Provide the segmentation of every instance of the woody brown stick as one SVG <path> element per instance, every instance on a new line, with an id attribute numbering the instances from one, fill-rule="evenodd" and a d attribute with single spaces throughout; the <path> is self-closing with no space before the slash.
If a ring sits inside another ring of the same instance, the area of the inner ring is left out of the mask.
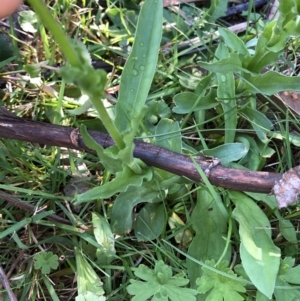
<path id="1" fill-rule="evenodd" d="M 45 145 L 62 147 L 93 152 L 85 144 L 82 138 L 76 129 L 70 127 L 54 125 L 25 119 L 10 115 L 0 110 L 0 138 L 13 139 L 25 141 Z M 282 174 L 278 173 L 264 172 L 259 172 L 235 169 L 225 167 L 219 164 L 215 167 L 211 165 L 212 162 L 206 158 L 200 157 L 193 157 L 200 168 L 208 174 L 208 179 L 213 185 L 234 190 L 266 193 L 270 193 L 276 181 L 281 179 Z M 136 140 L 135 142 L 134 157 L 139 158 L 150 166 L 156 167 L 170 172 L 180 176 L 186 177 L 192 180 L 200 182 L 202 179 L 191 157 L 173 152 L 151 144 Z M 105 133 L 93 131 L 89 131 L 90 135 L 101 145 L 105 148 L 114 145 L 112 139 Z"/>

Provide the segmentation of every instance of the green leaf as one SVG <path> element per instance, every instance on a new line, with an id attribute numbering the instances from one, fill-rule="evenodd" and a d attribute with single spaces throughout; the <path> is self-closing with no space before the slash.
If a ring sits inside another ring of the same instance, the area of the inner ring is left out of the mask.
<path id="1" fill-rule="evenodd" d="M 276 280 L 276 285 L 274 293 L 276 300 L 285 301 L 290 301 L 299 300 L 300 296 L 300 292 L 297 288 L 293 288 L 289 283 L 296 284 L 300 285 L 299 274 L 300 270 L 300 266 L 294 267 L 295 259 L 294 259 L 290 257 L 286 257 L 281 261 L 280 268 L 277 279 Z"/>
<path id="2" fill-rule="evenodd" d="M 103 199 L 111 197 L 117 193 L 126 191 L 130 186 L 136 186 L 140 187 L 144 181 L 149 181 L 152 177 L 152 172 L 150 169 L 146 169 L 145 173 L 138 175 L 131 170 L 127 165 L 123 165 L 123 171 L 117 172 L 114 179 L 108 182 L 103 185 L 96 187 L 88 191 L 77 196 L 75 203 L 77 205 L 81 203 L 86 202 L 97 199 Z"/>
<path id="3" fill-rule="evenodd" d="M 210 17 L 208 22 L 213 22 L 217 20 L 219 18 L 226 15 L 228 0 L 212 0 L 211 3 L 211 5 L 207 12 L 207 13 Z"/>
<path id="4" fill-rule="evenodd" d="M 212 108 L 213 108 L 218 105 L 219 105 L 219 103 L 216 99 L 216 91 L 215 89 L 211 89 L 211 91 L 205 96 L 200 96 L 192 92 L 183 92 L 178 94 L 174 96 L 174 101 L 176 106 L 172 109 L 173 112 L 179 114 L 186 114 L 191 112 L 192 111 L 206 110 Z M 201 98 L 198 100 L 199 96 Z"/>
<path id="5" fill-rule="evenodd" d="M 18 21 L 19 21 L 20 26 L 25 32 L 36 33 L 38 29 L 38 19 L 36 13 L 31 10 L 23 10 L 18 13 L 19 17 Z"/>
<path id="6" fill-rule="evenodd" d="M 271 121 L 262 113 L 249 107 L 246 107 L 241 110 L 240 109 L 240 114 L 246 118 L 251 124 L 255 131 L 258 137 L 263 143 L 267 143 L 269 140 L 267 137 L 266 133 L 270 131 L 273 127 L 273 125 Z"/>
<path id="7" fill-rule="evenodd" d="M 293 267 L 295 263 L 295 259 L 290 257 L 285 257 L 281 264 L 279 275 L 279 277 L 280 277 L 287 282 L 294 284 L 300 284 L 299 274 L 300 272 L 300 265 Z"/>
<path id="8" fill-rule="evenodd" d="M 233 143 L 235 139 L 236 128 L 237 124 L 237 106 L 235 94 L 235 84 L 234 73 L 230 72 L 223 74 L 216 72 L 218 83 L 217 92 L 217 96 L 220 103 L 223 109 L 225 128 L 225 144 Z M 229 53 L 227 48 L 222 42 L 218 47 L 216 51 L 216 57 L 220 59 L 224 59 L 228 57 Z"/>
<path id="9" fill-rule="evenodd" d="M 253 200 L 242 193 L 231 190 L 230 195 L 236 206 L 232 214 L 233 218 L 237 220 L 239 224 L 239 230 L 241 242 L 240 249 L 242 264 L 248 276 L 257 289 L 261 291 L 265 295 L 270 299 L 274 291 L 275 282 L 279 268 L 280 260 L 280 250 L 274 244 L 271 238 L 271 228 L 269 220 L 264 213 Z"/>
<path id="10" fill-rule="evenodd" d="M 249 53 L 244 43 L 236 34 L 229 30 L 225 28 L 219 27 L 218 30 L 220 34 L 220 35 L 224 40 L 226 44 L 232 51 L 233 52 L 247 56 L 249 56 Z"/>
<path id="11" fill-rule="evenodd" d="M 100 249 L 97 249 L 96 255 L 98 260 L 98 263 L 103 265 L 110 264 L 110 263 L 116 256 L 115 257 L 116 252 L 115 247 L 115 240 L 109 224 L 106 219 L 102 216 L 94 212 L 92 214 L 92 218 L 93 230 L 95 237 L 96 241 L 104 248 Z"/>
<path id="12" fill-rule="evenodd" d="M 174 121 L 173 120 L 164 118 L 160 120 L 160 121 L 156 127 L 155 134 L 155 143 L 156 145 L 170 150 L 175 152 L 180 153 L 182 152 L 182 148 L 181 133 L 179 123 Z"/>
<path id="13" fill-rule="evenodd" d="M 157 101 L 155 100 L 151 100 L 147 105 L 147 115 L 144 119 L 144 123 L 148 130 L 152 132 L 153 132 L 155 128 L 155 124 L 157 124 L 160 119 L 165 118 L 169 118 L 171 115 L 171 111 L 169 107 L 165 102 L 161 100 Z"/>
<path id="14" fill-rule="evenodd" d="M 204 156 L 217 158 L 220 159 L 220 160 L 222 164 L 226 164 L 239 160 L 244 157 L 247 153 L 249 149 L 244 144 L 240 143 L 229 143 L 227 144 L 221 145 L 216 147 L 212 149 L 206 149 L 201 151 L 201 152 Z"/>
<path id="15" fill-rule="evenodd" d="M 300 139 L 298 134 L 288 133 L 288 135 L 280 132 L 275 132 L 275 131 L 273 132 L 269 132 L 268 135 L 271 138 L 273 138 L 281 140 L 286 140 L 286 139 L 292 144 L 298 147 L 300 147 Z"/>
<path id="16" fill-rule="evenodd" d="M 153 240 L 158 237 L 162 233 L 165 228 L 167 220 L 166 219 L 165 208 L 164 204 L 160 203 L 147 203 L 141 210 L 138 214 L 136 220 L 134 224 L 134 229 L 135 235 L 138 240 L 143 241 L 147 240 L 148 241 Z"/>
<path id="17" fill-rule="evenodd" d="M 80 132 L 87 147 L 96 152 L 101 163 L 102 163 L 106 170 L 114 174 L 115 173 L 120 172 L 122 169 L 122 162 L 118 155 L 119 155 L 119 150 L 116 145 L 104 149 L 101 145 L 96 142 L 88 132 L 85 125 L 82 124 L 80 127 Z"/>
<path id="18" fill-rule="evenodd" d="M 244 143 L 242 144 L 246 145 L 249 150 L 247 154 L 238 162 L 243 165 L 247 168 L 253 170 L 258 170 L 260 166 L 261 159 L 260 150 L 257 145 L 256 141 L 250 136 L 245 134 L 241 135 L 237 135 L 236 140 L 238 142 Z"/>
<path id="19" fill-rule="evenodd" d="M 294 226 L 290 220 L 284 218 L 280 218 L 282 219 L 279 219 L 279 226 L 280 232 L 285 239 L 290 242 L 294 244 L 297 244 L 297 234 L 295 229 Z"/>
<path id="20" fill-rule="evenodd" d="M 135 301 L 145 301 L 151 297 L 153 298 L 151 300 L 159 301 L 158 300 L 166 301 L 168 300 L 177 301 L 196 301 L 196 297 L 197 291 L 192 289 L 182 287 L 189 283 L 188 279 L 184 278 L 180 275 L 172 276 L 172 272 L 171 267 L 165 265 L 163 261 L 159 261 L 155 263 L 155 268 L 153 271 L 143 264 L 142 263 L 134 273 L 136 276 L 145 281 L 134 280 L 130 280 L 130 284 L 127 288 L 128 293 L 135 296 L 130 300 Z"/>
<path id="21" fill-rule="evenodd" d="M 154 190 L 148 183 L 144 183 L 141 187 L 135 187 L 133 186 L 129 187 L 127 191 L 119 194 L 114 202 L 112 210 L 111 221 L 112 228 L 114 233 L 121 235 L 131 230 L 133 221 L 132 213 L 133 209 L 137 204 L 142 203 L 150 203 L 161 202 L 162 200 L 160 199 L 161 195 L 158 191 Z"/>
<path id="22" fill-rule="evenodd" d="M 269 71 L 265 73 L 260 75 L 255 75 L 246 77 L 246 83 L 244 89 L 249 91 L 253 93 L 260 93 L 268 95 L 271 95 L 281 91 L 300 91 L 299 81 L 298 77 L 286 76 L 274 71 Z"/>
<path id="23" fill-rule="evenodd" d="M 208 295 L 205 300 L 208 301 L 241 301 L 245 299 L 238 293 L 242 292 L 242 293 L 246 292 L 245 286 L 247 281 L 243 282 L 241 277 L 237 277 L 232 270 L 228 268 L 228 261 L 222 261 L 217 266 L 214 260 L 208 260 L 204 262 L 210 266 L 215 268 L 231 276 L 236 276 L 236 281 L 234 278 L 230 278 L 209 269 L 204 266 L 202 267 L 203 273 L 202 277 L 197 279 L 198 290 L 202 295 L 210 291 Z"/>
<path id="24" fill-rule="evenodd" d="M 255 73 L 259 73 L 267 66 L 274 63 L 278 58 L 279 54 L 281 53 L 282 49 L 277 49 L 277 51 L 270 51 L 267 47 L 270 38 L 267 37 L 268 33 L 268 32 L 272 31 L 272 27 L 273 25 L 271 23 L 266 26 L 264 30 L 264 34 L 261 34 L 258 39 L 254 55 L 250 57 L 249 61 L 244 64 L 243 65 L 250 71 Z"/>
<path id="25" fill-rule="evenodd" d="M 121 78 L 118 102 L 116 105 L 116 113 L 115 124 L 118 130 L 122 133 L 129 131 L 130 129 L 131 120 L 139 116 L 146 101 L 152 82 L 156 69 L 162 34 L 163 6 L 161 1 L 146 0 L 143 5 L 140 12 L 132 50 L 126 62 Z"/>
<path id="26" fill-rule="evenodd" d="M 78 295 L 75 299 L 75 301 L 104 301 L 107 299 L 103 296 L 98 296 L 95 294 L 91 292 L 86 292 L 86 293 Z"/>
<path id="27" fill-rule="evenodd" d="M 107 76 L 105 71 L 101 69 L 94 69 L 91 65 L 91 60 L 90 55 L 85 46 L 85 45 L 78 41 L 73 47 L 77 52 L 79 59 L 81 63 L 80 67 L 76 66 L 67 65 L 60 69 L 59 74 L 65 79 L 66 83 L 70 83 L 74 84 L 80 88 L 82 92 L 90 97 L 90 99 L 96 99 L 94 98 L 102 99 L 104 95 L 105 87 L 107 80 Z"/>
<path id="28" fill-rule="evenodd" d="M 216 62 L 212 62 L 208 63 L 202 61 L 198 62 L 199 66 L 202 67 L 207 70 L 216 73 L 224 73 L 233 72 L 235 73 L 243 71 L 246 72 L 248 71 L 243 67 L 241 59 L 239 54 L 235 53 L 230 53 L 229 57 L 221 59 Z"/>
<path id="29" fill-rule="evenodd" d="M 209 192 L 203 189 L 197 191 L 197 204 L 191 216 L 193 229 L 195 230 L 196 234 L 188 250 L 188 255 L 202 262 L 208 259 L 218 260 L 223 253 L 226 243 L 225 237 L 227 230 L 227 220 L 222 213 L 214 199 Z M 195 262 L 187 258 L 187 267 L 192 288 L 194 287 L 196 279 L 202 275 L 202 269 L 200 265 L 195 264 Z M 231 254 L 231 247 L 230 244 L 226 253 L 225 259 L 230 260 Z"/>
<path id="30" fill-rule="evenodd" d="M 42 252 L 40 253 L 39 253 L 34 256 L 34 261 L 35 259 L 34 265 L 35 269 L 41 269 L 42 274 L 49 274 L 51 269 L 57 269 L 58 265 L 58 256 L 52 252 Z"/>
<path id="31" fill-rule="evenodd" d="M 77 283 L 78 295 L 85 294 L 89 292 L 93 293 L 94 294 L 98 297 L 99 297 L 104 294 L 103 285 L 103 284 L 98 276 L 89 263 L 83 256 L 78 248 L 75 248 L 76 267 L 77 275 Z"/>

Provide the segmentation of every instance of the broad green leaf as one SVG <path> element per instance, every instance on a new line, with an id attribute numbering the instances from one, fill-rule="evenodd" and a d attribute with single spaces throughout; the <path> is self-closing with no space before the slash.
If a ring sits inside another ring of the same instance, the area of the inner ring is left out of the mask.
<path id="1" fill-rule="evenodd" d="M 260 166 L 261 158 L 260 151 L 255 140 L 250 136 L 245 134 L 241 135 L 236 136 L 236 141 L 239 142 L 243 143 L 249 150 L 247 154 L 238 162 L 243 165 L 247 168 L 251 170 L 258 170 L 259 166 Z"/>
<path id="2" fill-rule="evenodd" d="M 91 200 L 109 198 L 117 193 L 126 191 L 130 186 L 136 186 L 140 187 L 144 181 L 149 181 L 152 177 L 152 171 L 149 169 L 146 170 L 144 174 L 137 174 L 132 171 L 127 165 L 124 165 L 122 171 L 116 173 L 116 175 L 114 179 L 108 182 L 103 185 L 93 188 L 90 190 L 77 196 L 75 203 L 77 205 L 81 203 L 91 201 Z"/>
<path id="3" fill-rule="evenodd" d="M 122 162 L 118 156 L 119 152 L 119 150 L 116 146 L 112 146 L 105 149 L 93 139 L 91 135 L 88 132 L 85 125 L 81 125 L 80 130 L 80 132 L 87 147 L 88 147 L 92 150 L 96 151 L 96 152 L 101 163 L 102 163 L 106 170 L 114 174 L 114 173 L 119 172 L 122 170 Z"/>
<path id="4" fill-rule="evenodd" d="M 249 149 L 244 144 L 240 143 L 228 143 L 230 144 L 226 144 L 218 146 L 212 149 L 206 149 L 201 151 L 201 152 L 204 156 L 217 158 L 220 159 L 221 163 L 223 164 L 227 164 L 231 162 L 237 161 L 244 157 L 248 152 Z"/>
<path id="5" fill-rule="evenodd" d="M 213 22 L 217 20 L 217 19 L 226 15 L 228 0 L 212 0 L 211 3 L 211 5 L 207 12 L 208 15 L 210 16 L 209 21 L 209 22 Z"/>
<path id="6" fill-rule="evenodd" d="M 270 51 L 267 47 L 268 41 L 269 43 L 269 39 L 267 36 L 272 30 L 272 23 L 271 23 L 266 26 L 264 30 L 264 34 L 261 34 L 258 39 L 254 54 L 249 60 L 246 64 L 243 64 L 245 68 L 246 68 L 250 71 L 255 73 L 259 73 L 267 66 L 274 63 L 278 58 L 279 54 L 281 53 L 282 49 L 278 49 L 277 51 Z"/>
<path id="7" fill-rule="evenodd" d="M 231 53 L 229 57 L 218 60 L 220 61 L 215 62 L 211 62 L 209 63 L 201 61 L 202 62 L 198 62 L 199 66 L 202 67 L 207 70 L 216 73 L 225 73 L 232 72 L 236 73 L 242 71 L 247 72 L 247 70 L 243 68 L 242 62 L 239 54 L 235 53 Z"/>
<path id="8" fill-rule="evenodd" d="M 219 103 L 216 99 L 216 91 L 215 89 L 211 89 L 211 90 L 206 96 L 202 96 L 198 101 L 198 99 L 200 96 L 192 92 L 183 92 L 178 94 L 174 96 L 174 101 L 176 106 L 172 109 L 172 111 L 178 114 L 186 114 L 192 112 L 190 111 L 206 110 L 214 107 L 218 105 Z"/>
<path id="9" fill-rule="evenodd" d="M 103 284 L 98 276 L 87 260 L 85 259 L 78 248 L 76 246 L 75 251 L 76 266 L 77 278 L 77 285 L 78 295 L 85 294 L 89 292 L 93 293 L 94 294 L 98 297 L 99 297 L 104 294 L 103 285 Z"/>
<path id="10" fill-rule="evenodd" d="M 220 35 L 224 40 L 227 46 L 234 52 L 245 55 L 245 56 L 249 56 L 249 53 L 245 45 L 245 44 L 236 34 L 229 30 L 225 28 L 219 27 L 218 30 L 220 34 Z"/>
<path id="11" fill-rule="evenodd" d="M 243 277 L 237 277 L 234 273 L 228 266 L 228 261 L 223 261 L 216 265 L 216 261 L 212 260 L 211 261 L 207 260 L 205 264 L 213 267 L 232 276 L 236 276 L 236 280 L 225 276 L 209 269 L 204 266 L 202 267 L 203 273 L 201 277 L 197 279 L 198 291 L 202 294 L 209 293 L 205 300 L 208 301 L 217 301 L 215 300 L 223 301 L 241 301 L 245 299 L 238 293 L 242 293 L 246 292 L 245 286 L 246 282 L 241 281 Z"/>
<path id="12" fill-rule="evenodd" d="M 274 294 L 276 298 L 276 300 L 285 301 L 298 301 L 300 297 L 300 293 L 298 289 L 293 289 L 293 286 L 289 285 L 287 282 L 280 278 L 279 277 L 276 281 L 276 286 L 280 287 L 282 289 L 279 289 L 275 288 Z"/>
<path id="13" fill-rule="evenodd" d="M 116 110 L 115 125 L 120 132 L 124 133 L 130 130 L 131 119 L 138 117 L 141 113 L 142 109 L 145 104 L 156 69 L 162 34 L 163 6 L 161 1 L 146 0 L 143 5 L 140 12 L 132 50 L 126 62 L 121 78 L 118 102 L 117 101 Z"/>
<path id="14" fill-rule="evenodd" d="M 226 236 L 227 228 L 227 220 L 223 215 L 214 199 L 208 191 L 204 190 L 197 190 L 197 204 L 192 214 L 192 226 L 196 233 L 196 234 L 188 250 L 188 255 L 200 261 L 204 261 L 208 259 L 213 259 L 218 260 L 223 253 L 226 243 L 224 236 Z M 198 265 L 193 261 L 187 258 L 187 266 L 190 282 L 191 280 L 191 285 L 194 289 L 196 279 L 202 275 L 202 270 L 200 265 Z M 231 248 L 230 244 L 225 257 L 226 260 L 230 260 L 231 252 Z"/>
<path id="15" fill-rule="evenodd" d="M 248 195 L 255 200 L 264 202 L 267 206 L 269 206 L 276 216 L 276 217 L 279 221 L 279 226 L 280 232 L 285 239 L 290 242 L 296 245 L 297 241 L 297 234 L 294 226 L 289 219 L 287 219 L 281 216 L 280 211 L 277 209 L 278 207 L 275 196 L 273 195 L 265 195 L 267 194 L 256 193 L 246 192 L 247 196 Z"/>
<path id="16" fill-rule="evenodd" d="M 52 252 L 42 252 L 40 253 L 39 253 L 34 256 L 34 261 L 35 259 L 34 265 L 35 269 L 41 269 L 42 274 L 49 274 L 51 269 L 57 269 L 58 265 L 58 256 Z"/>
<path id="17" fill-rule="evenodd" d="M 249 107 L 246 107 L 241 110 L 240 109 L 240 114 L 246 117 L 251 124 L 255 131 L 258 137 L 263 143 L 267 143 L 269 140 L 267 137 L 266 133 L 270 131 L 273 127 L 272 123 L 265 115 L 260 112 Z"/>
<path id="18" fill-rule="evenodd" d="M 289 142 L 294 145 L 298 147 L 300 146 L 300 138 L 298 134 L 288 133 L 288 135 L 278 132 L 269 132 L 268 135 L 268 137 L 277 139 L 282 140 L 288 139 Z"/>
<path id="19" fill-rule="evenodd" d="M 95 294 L 91 292 L 86 292 L 86 293 L 78 295 L 79 296 L 75 297 L 75 301 L 104 301 L 107 299 L 103 296 L 98 296 Z"/>
<path id="20" fill-rule="evenodd" d="M 291 265 L 290 265 L 288 270 L 281 274 L 283 279 L 287 282 L 294 284 L 295 284 L 299 285 L 300 283 L 299 275 L 300 271 L 300 265 L 298 265 L 295 267 L 293 267 L 294 263 Z"/>
<path id="21" fill-rule="evenodd" d="M 115 244 L 115 240 L 109 224 L 106 219 L 102 216 L 94 212 L 92 214 L 92 218 L 93 230 L 95 237 L 96 241 L 104 248 L 100 249 L 97 249 L 96 255 L 98 260 L 99 265 L 100 264 L 109 264 L 115 257 L 116 251 L 114 246 Z"/>
<path id="22" fill-rule="evenodd" d="M 274 244 L 271 238 L 271 228 L 269 220 L 264 213 L 255 202 L 244 194 L 236 191 L 231 191 L 230 195 L 236 207 L 231 215 L 239 222 L 239 230 L 241 242 L 240 249 L 242 264 L 248 276 L 257 289 L 261 291 L 265 295 L 270 298 L 271 298 L 274 291 L 275 284 L 280 262 L 280 250 Z"/>
<path id="23" fill-rule="evenodd" d="M 166 219 L 165 208 L 164 204 L 160 203 L 148 203 L 141 209 L 136 218 L 134 225 L 134 230 L 136 238 L 141 241 L 148 241 L 153 240 L 158 237 L 162 233 L 165 228 L 166 224 Z"/>
<path id="24" fill-rule="evenodd" d="M 36 33 L 38 29 L 39 26 L 37 14 L 31 10 L 23 10 L 18 13 L 19 17 L 18 19 L 20 26 L 25 32 Z"/>
<path id="25" fill-rule="evenodd" d="M 298 77 L 286 76 L 274 71 L 269 71 L 263 74 L 250 76 L 246 78 L 247 80 L 244 89 L 253 93 L 260 93 L 268 95 L 271 95 L 281 91 L 300 91 L 299 79 Z"/>
<path id="26" fill-rule="evenodd" d="M 184 221 L 180 218 L 178 214 L 177 214 L 173 211 L 171 215 L 168 219 L 168 224 L 170 228 L 171 228 L 173 233 L 177 233 L 174 236 L 176 243 L 180 244 L 184 247 L 188 246 L 193 240 L 194 236 L 191 230 L 185 227 L 186 225 Z M 185 186 L 181 185 L 181 187 L 187 188 Z M 187 189 L 185 194 L 186 195 L 187 193 Z"/>
<path id="27" fill-rule="evenodd" d="M 285 257 L 281 262 L 279 271 L 278 276 L 276 280 L 276 285 L 274 293 L 276 300 L 285 301 L 294 301 L 299 300 L 300 296 L 300 292 L 297 288 L 293 288 L 293 287 L 290 283 L 299 285 L 300 283 L 299 276 L 300 268 L 299 264 L 297 267 L 293 267 L 295 263 L 295 259 L 294 259 L 290 257 Z"/>
<path id="28" fill-rule="evenodd" d="M 196 301 L 196 297 L 197 291 L 189 288 L 182 288 L 189 283 L 188 279 L 184 278 L 180 275 L 172 276 L 172 272 L 171 267 L 165 265 L 163 261 L 159 260 L 161 261 L 156 262 L 154 271 L 150 269 L 142 263 L 134 273 L 137 277 L 146 281 L 134 280 L 130 280 L 130 285 L 126 288 L 129 294 L 135 296 L 130 300 L 135 301 L 145 301 L 152 297 L 151 300 L 154 301 L 159 301 L 157 300 L 165 301 L 169 300 L 174 301 Z"/>
<path id="29" fill-rule="evenodd" d="M 153 133 L 155 129 L 155 125 L 159 122 L 160 119 L 165 118 L 169 118 L 171 115 L 171 110 L 167 104 L 163 101 L 161 100 L 157 101 L 155 100 L 151 100 L 147 105 L 147 113 L 143 121 L 147 129 L 152 133 Z"/>
<path id="30" fill-rule="evenodd" d="M 207 75 L 203 77 L 202 77 L 197 86 L 194 92 L 196 94 L 200 96 L 204 97 L 206 89 L 207 90 L 211 90 L 211 86 L 213 86 L 215 82 L 215 78 L 214 74 L 211 73 Z M 201 101 L 202 102 L 203 102 L 202 98 Z"/>
<path id="31" fill-rule="evenodd" d="M 256 297 L 255 301 L 270 301 L 270 298 L 267 297 L 259 291 L 256 292 Z"/>
<path id="32" fill-rule="evenodd" d="M 279 219 L 279 226 L 280 232 L 284 238 L 288 241 L 292 243 L 297 244 L 297 234 L 294 226 L 290 220 L 284 218 L 280 218 L 282 219 Z"/>
<path id="33" fill-rule="evenodd" d="M 180 127 L 178 122 L 174 122 L 173 120 L 164 118 L 160 120 L 160 121 L 156 127 L 155 134 L 155 143 L 156 145 L 170 150 L 179 153 L 183 152 L 182 151 L 182 147 L 181 134 Z"/>
<path id="34" fill-rule="evenodd" d="M 201 80 L 199 76 L 195 76 L 191 74 L 187 74 L 186 72 L 179 72 L 181 73 L 177 73 L 176 75 L 179 80 L 180 85 L 184 88 L 187 89 L 191 90 L 195 90 L 199 84 L 199 83 Z"/>
<path id="35" fill-rule="evenodd" d="M 235 85 L 234 72 L 222 73 L 216 72 L 218 83 L 217 92 L 217 96 L 220 103 L 223 109 L 223 113 L 225 126 L 225 144 L 233 143 L 235 139 L 236 128 L 237 122 L 237 106 L 235 94 Z M 224 59 L 228 57 L 229 53 L 227 48 L 222 42 L 218 47 L 215 54 L 218 59 Z"/>
<path id="36" fill-rule="evenodd" d="M 161 202 L 160 196 L 160 192 L 156 191 L 149 185 L 144 184 L 140 187 L 135 187 L 133 186 L 129 187 L 127 191 L 119 194 L 114 202 L 113 209 L 112 207 L 111 223 L 113 232 L 121 235 L 131 230 L 133 221 L 133 209 L 137 204 L 142 203 L 150 203 Z"/>

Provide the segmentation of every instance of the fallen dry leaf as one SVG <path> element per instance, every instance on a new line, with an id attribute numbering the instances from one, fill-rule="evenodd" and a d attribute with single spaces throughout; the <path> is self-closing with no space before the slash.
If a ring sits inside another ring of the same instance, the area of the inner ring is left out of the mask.
<path id="1" fill-rule="evenodd" d="M 283 92 L 279 92 L 278 95 L 279 98 L 282 102 L 296 113 L 299 115 L 300 115 L 300 94 L 299 92 L 291 91 L 285 91 Z"/>

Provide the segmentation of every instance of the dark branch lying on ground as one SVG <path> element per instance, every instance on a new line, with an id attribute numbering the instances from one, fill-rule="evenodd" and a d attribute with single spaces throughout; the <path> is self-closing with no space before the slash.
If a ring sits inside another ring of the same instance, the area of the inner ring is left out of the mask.
<path id="1" fill-rule="evenodd" d="M 156 167 L 170 172 L 180 176 L 186 177 L 192 180 L 200 182 L 201 177 L 196 169 L 200 167 L 208 176 L 209 181 L 216 186 L 235 190 L 265 193 L 270 193 L 276 181 L 280 180 L 282 176 L 280 173 L 260 172 L 228 168 L 221 165 L 211 166 L 211 159 L 200 157 L 194 157 L 194 160 L 200 165 L 196 167 L 194 162 L 190 156 L 176 153 L 151 144 L 139 141 L 135 141 L 134 157 L 140 159 L 150 166 Z M 93 152 L 85 144 L 82 138 L 76 129 L 70 127 L 54 125 L 20 118 L 4 112 L 0 110 L 0 138 L 13 139 L 52 146 L 64 147 L 72 149 L 83 150 L 89 152 Z M 89 131 L 90 135 L 101 145 L 105 148 L 114 145 L 113 140 L 105 133 L 94 131 Z M 74 133 L 76 136 L 76 141 L 74 141 Z"/>

